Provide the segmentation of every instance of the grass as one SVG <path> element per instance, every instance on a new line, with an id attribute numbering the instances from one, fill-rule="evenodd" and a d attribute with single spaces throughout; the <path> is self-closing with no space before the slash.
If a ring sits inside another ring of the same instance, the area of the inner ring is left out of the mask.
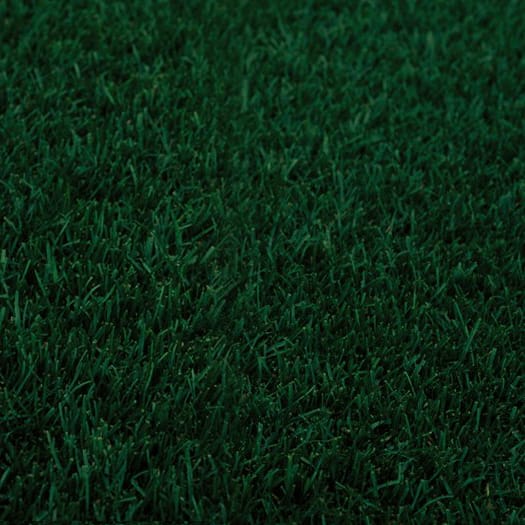
<path id="1" fill-rule="evenodd" d="M 525 136 L 525 38 L 521 2 L 326 1 L 124 1 L 6 0 L 0 8 L 0 521 L 227 523 L 521 523 L 525 518 L 524 356 Z"/>

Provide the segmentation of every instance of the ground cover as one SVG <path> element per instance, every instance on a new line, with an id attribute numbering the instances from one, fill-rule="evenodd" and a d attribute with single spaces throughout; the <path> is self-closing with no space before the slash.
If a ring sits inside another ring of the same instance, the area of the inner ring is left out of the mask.
<path id="1" fill-rule="evenodd" d="M 0 519 L 21 522 L 60 520 L 234 523 L 518 523 L 524 520 L 524 382 L 525 22 L 521 2 L 303 1 L 122 1 L 10 0 L 0 5 Z"/>

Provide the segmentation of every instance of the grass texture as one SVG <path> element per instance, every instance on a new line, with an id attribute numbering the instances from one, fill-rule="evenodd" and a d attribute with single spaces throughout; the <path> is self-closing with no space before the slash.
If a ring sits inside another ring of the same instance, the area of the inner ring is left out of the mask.
<path id="1" fill-rule="evenodd" d="M 193 0 L 3 0 L 0 7 L 0 520 L 24 523 L 31 521 L 104 522 L 343 524 L 348 523 L 523 523 L 525 519 L 525 320 L 525 14 L 522 1 L 438 1 Z"/>

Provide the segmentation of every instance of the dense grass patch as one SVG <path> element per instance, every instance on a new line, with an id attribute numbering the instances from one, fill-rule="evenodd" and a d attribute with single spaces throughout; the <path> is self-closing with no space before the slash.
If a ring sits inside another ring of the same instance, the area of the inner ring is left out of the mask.
<path id="1" fill-rule="evenodd" d="M 0 519 L 21 522 L 44 520 L 143 521 L 225 523 L 521 523 L 525 518 L 524 364 L 525 360 L 525 19 L 521 2 L 305 1 L 128 1 L 6 0 L 0 8 Z"/>

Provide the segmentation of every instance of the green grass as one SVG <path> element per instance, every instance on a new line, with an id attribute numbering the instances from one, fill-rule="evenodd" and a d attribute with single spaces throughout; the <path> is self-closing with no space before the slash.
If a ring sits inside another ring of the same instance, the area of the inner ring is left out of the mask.
<path id="1" fill-rule="evenodd" d="M 0 7 L 0 519 L 13 522 L 46 521 L 256 523 L 522 523 L 525 519 L 525 319 L 525 22 L 522 1 L 302 1 L 4 0 Z"/>

